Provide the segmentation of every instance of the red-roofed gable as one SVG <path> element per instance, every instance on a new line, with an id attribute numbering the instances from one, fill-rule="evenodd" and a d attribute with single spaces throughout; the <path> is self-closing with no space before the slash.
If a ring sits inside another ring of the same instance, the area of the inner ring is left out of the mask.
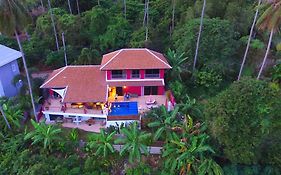
<path id="1" fill-rule="evenodd" d="M 42 88 L 67 88 L 63 102 L 106 102 L 106 96 L 107 92 L 105 78 L 105 72 L 100 71 L 100 66 L 67 66 L 54 71 L 53 72 L 41 87 Z"/>
<path id="2" fill-rule="evenodd" d="M 170 69 L 171 67 L 164 56 L 160 53 L 144 48 L 138 48 L 134 49 L 123 49 L 112 52 L 103 56 L 103 57 L 102 61 L 100 70 L 114 70 L 135 69 Z"/>

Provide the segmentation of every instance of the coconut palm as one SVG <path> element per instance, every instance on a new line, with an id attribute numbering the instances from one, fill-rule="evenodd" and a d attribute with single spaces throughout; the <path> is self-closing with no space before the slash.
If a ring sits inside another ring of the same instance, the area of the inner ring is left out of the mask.
<path id="1" fill-rule="evenodd" d="M 258 3 L 258 8 L 257 6 L 254 18 L 251 28 L 247 44 L 243 59 L 243 61 L 242 61 L 238 77 L 237 81 L 238 80 L 240 80 L 243 69 L 247 56 L 248 52 L 252 37 L 254 29 L 258 15 L 259 11 L 259 7 L 261 3 L 261 0 L 259 0 Z"/>
<path id="2" fill-rule="evenodd" d="M 58 38 L 56 29 L 55 24 L 53 12 L 51 5 L 50 0 L 48 0 L 48 5 L 50 13 L 51 20 L 52 24 L 55 37 L 55 39 L 57 51 L 59 51 L 60 48 L 59 47 Z"/>
<path id="3" fill-rule="evenodd" d="M 272 41 L 273 36 L 279 29 L 281 22 L 281 0 L 266 0 L 263 5 L 264 8 L 266 8 L 265 12 L 263 13 L 259 19 L 258 18 L 257 25 L 258 25 L 260 30 L 263 30 L 270 31 L 270 35 L 269 38 L 266 52 L 261 66 L 258 74 L 257 79 L 259 79 L 264 68 L 270 49 Z"/>
<path id="4" fill-rule="evenodd" d="M 48 125 L 44 123 L 37 123 L 33 120 L 31 120 L 31 122 L 34 128 L 34 130 L 30 132 L 25 135 L 24 139 L 27 140 L 31 139 L 32 141 L 31 145 L 36 145 L 34 144 L 43 145 L 43 148 L 49 150 L 47 151 L 51 151 L 54 144 L 61 140 L 61 137 L 58 135 L 63 131 L 59 128 L 55 128 L 57 127 L 54 125 Z"/>
<path id="5" fill-rule="evenodd" d="M 104 158 L 107 158 L 109 154 L 110 154 L 114 153 L 114 149 L 112 144 L 113 142 L 114 136 L 116 133 L 116 131 L 113 132 L 109 134 L 105 133 L 104 129 L 102 129 L 101 128 L 100 133 L 95 133 L 90 135 L 89 138 L 88 142 L 87 144 L 90 149 L 94 149 L 93 148 L 96 150 L 95 155 L 100 156 Z"/>
<path id="6" fill-rule="evenodd" d="M 71 14 L 72 14 L 72 10 L 70 0 L 68 0 L 68 6 L 70 13 Z"/>
<path id="7" fill-rule="evenodd" d="M 77 10 L 78 15 L 80 16 L 80 11 L 79 4 L 79 0 L 76 0 Z"/>
<path id="8" fill-rule="evenodd" d="M 196 68 L 196 65 L 198 54 L 200 39 L 202 31 L 203 25 L 203 21 L 205 10 L 206 4 L 206 0 L 204 0 L 203 3 L 202 11 L 201 12 L 200 24 L 199 31 L 197 39 L 195 54 L 194 59 L 193 68 L 193 72 Z"/>
<path id="9" fill-rule="evenodd" d="M 170 36 L 172 32 L 174 30 L 175 24 L 175 14 L 176 0 L 172 0 L 172 18 L 171 31 Z"/>
<path id="10" fill-rule="evenodd" d="M 123 128 L 121 129 L 121 133 L 124 134 L 125 137 L 118 138 L 115 142 L 116 143 L 123 143 L 124 145 L 120 151 L 120 155 L 122 156 L 126 154 L 130 155 L 129 156 L 129 162 L 133 164 L 135 162 L 140 162 L 141 160 L 141 154 L 143 153 L 146 155 L 148 155 L 148 149 L 146 144 L 151 135 L 150 133 L 147 133 L 139 130 L 137 122 L 133 122 L 128 128 Z"/>
<path id="11" fill-rule="evenodd" d="M 2 0 L 0 4 L 0 32 L 8 36 L 12 36 L 15 35 L 20 51 L 22 55 L 23 63 L 28 83 L 29 92 L 33 109 L 33 113 L 37 121 L 36 114 L 36 113 L 34 101 L 32 90 L 31 83 L 26 63 L 25 55 L 22 47 L 18 33 L 19 31 L 23 31 L 25 27 L 29 22 L 30 21 L 30 17 L 26 8 L 22 2 L 23 1 L 13 0 Z"/>

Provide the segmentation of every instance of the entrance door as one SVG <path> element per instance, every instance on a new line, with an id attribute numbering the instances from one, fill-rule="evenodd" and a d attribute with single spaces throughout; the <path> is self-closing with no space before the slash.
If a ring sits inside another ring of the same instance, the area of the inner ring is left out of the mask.
<path id="1" fill-rule="evenodd" d="M 145 86 L 144 89 L 144 95 L 158 95 L 158 90 L 157 86 Z"/>
<path id="2" fill-rule="evenodd" d="M 123 96 L 124 95 L 123 92 L 123 88 L 121 87 L 116 87 L 116 94 L 118 94 L 118 96 Z"/>

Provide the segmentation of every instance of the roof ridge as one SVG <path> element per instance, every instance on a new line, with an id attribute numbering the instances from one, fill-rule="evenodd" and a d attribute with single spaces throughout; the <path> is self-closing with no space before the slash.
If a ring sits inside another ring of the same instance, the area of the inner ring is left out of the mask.
<path id="1" fill-rule="evenodd" d="M 108 61 L 102 66 L 101 65 L 100 70 L 101 70 L 107 65 L 117 56 L 124 50 L 122 49 L 121 49 L 117 52 L 119 53 L 117 53 Z"/>
<path id="2" fill-rule="evenodd" d="M 39 87 L 42 88 L 44 86 L 57 76 L 67 68 L 69 66 L 65 66 L 64 68 L 57 73 L 51 78 L 43 84 Z"/>
<path id="3" fill-rule="evenodd" d="M 69 65 L 66 67 L 100 67 L 102 65 Z"/>
<path id="4" fill-rule="evenodd" d="M 152 52 L 152 51 L 146 48 L 146 49 L 149 53 L 155 57 L 160 61 L 166 65 L 170 68 L 173 68 L 171 66 L 161 59 L 156 55 L 153 53 Z"/>

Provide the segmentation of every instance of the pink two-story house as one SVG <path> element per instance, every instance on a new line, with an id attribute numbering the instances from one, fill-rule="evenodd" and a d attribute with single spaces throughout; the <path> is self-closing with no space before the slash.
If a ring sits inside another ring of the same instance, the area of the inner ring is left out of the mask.
<path id="1" fill-rule="evenodd" d="M 166 69 L 172 69 L 163 54 L 144 48 L 131 48 L 118 50 L 104 55 L 102 59 L 101 65 L 73 65 L 64 67 L 53 71 L 41 87 L 48 93 L 48 98 L 43 111 L 46 121 L 51 122 L 58 118 L 75 118 L 74 122 L 86 121 L 90 119 L 94 119 L 105 120 L 106 126 L 113 125 L 117 123 L 124 123 L 136 120 L 139 120 L 139 113 L 150 108 L 152 105 L 156 106 L 163 105 L 167 102 L 165 94 L 165 83 L 164 78 Z M 124 98 L 127 93 L 129 98 Z"/>

